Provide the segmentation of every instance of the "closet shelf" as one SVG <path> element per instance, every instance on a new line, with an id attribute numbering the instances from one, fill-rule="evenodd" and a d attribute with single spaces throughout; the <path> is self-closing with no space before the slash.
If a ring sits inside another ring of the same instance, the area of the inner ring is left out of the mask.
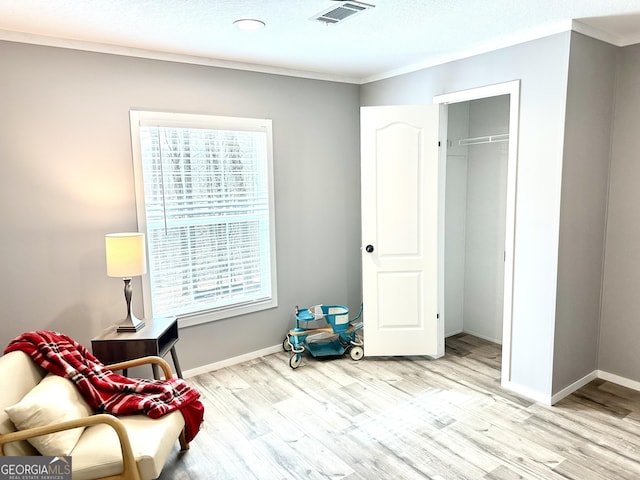
<path id="1" fill-rule="evenodd" d="M 479 144 L 500 142 L 504 142 L 509 140 L 509 133 L 505 134 L 501 134 L 461 139 L 457 141 L 457 145 L 463 146 Z"/>

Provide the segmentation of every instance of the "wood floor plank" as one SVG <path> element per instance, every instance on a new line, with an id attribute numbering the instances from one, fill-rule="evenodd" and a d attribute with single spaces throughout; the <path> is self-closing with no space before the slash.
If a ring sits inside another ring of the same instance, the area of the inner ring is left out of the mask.
<path id="1" fill-rule="evenodd" d="M 294 478 L 306 478 L 314 480 L 335 479 L 342 479 L 354 472 L 351 468 L 338 458 L 327 454 L 327 450 L 322 445 L 303 435 L 296 442 L 286 442 L 274 434 L 267 434 L 252 440 L 253 447 L 266 458 L 270 460 L 274 469 Z"/>
<path id="2" fill-rule="evenodd" d="M 366 358 L 356 363 L 347 356 L 330 359 L 316 359 L 305 355 L 302 365 L 294 371 L 288 364 L 290 353 L 282 352 L 186 379 L 201 392 L 206 409 L 204 426 L 186 453 L 172 451 L 159 480 L 286 480 L 311 479 L 358 480 L 382 479 L 419 480 L 512 480 L 516 479 L 637 480 L 640 476 L 640 393 L 597 379 L 552 407 L 540 405 L 500 387 L 501 346 L 464 333 L 446 339 L 446 356 L 435 361 L 426 357 Z"/>
<path id="3" fill-rule="evenodd" d="M 506 466 L 505 465 L 501 465 L 484 476 L 483 479 L 490 480 L 521 480 L 526 478 L 513 471 Z"/>
<path id="4" fill-rule="evenodd" d="M 553 474 L 552 470 L 565 459 L 562 455 L 549 449 L 538 443 L 529 440 L 518 432 L 503 427 L 496 422 L 479 417 L 468 418 L 451 426 L 450 428 L 465 434 L 485 450 L 488 450 L 514 471 L 519 472 L 524 475 L 539 476 L 539 478 L 561 478 L 561 476 Z"/>

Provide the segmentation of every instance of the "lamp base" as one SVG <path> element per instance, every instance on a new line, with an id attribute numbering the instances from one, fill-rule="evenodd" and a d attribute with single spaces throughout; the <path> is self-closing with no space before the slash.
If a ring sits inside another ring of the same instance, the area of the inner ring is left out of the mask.
<path id="1" fill-rule="evenodd" d="M 118 324 L 116 331 L 117 333 L 132 332 L 136 332 L 143 328 L 145 325 L 144 321 L 134 318 L 132 319 L 125 319 L 122 323 Z"/>
<path id="2" fill-rule="evenodd" d="M 132 332 L 137 332 L 145 326 L 145 322 L 135 317 L 133 313 L 131 301 L 132 295 L 131 278 L 124 278 L 124 292 L 127 308 L 127 316 L 118 326 L 116 330 L 117 333 Z"/>

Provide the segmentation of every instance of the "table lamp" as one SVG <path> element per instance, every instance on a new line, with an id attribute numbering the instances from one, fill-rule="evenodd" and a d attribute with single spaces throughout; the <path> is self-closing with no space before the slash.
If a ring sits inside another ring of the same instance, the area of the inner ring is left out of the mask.
<path id="1" fill-rule="evenodd" d="M 107 275 L 111 277 L 121 277 L 124 281 L 124 290 L 127 312 L 127 316 L 117 327 L 117 332 L 136 332 L 145 326 L 144 321 L 136 318 L 133 312 L 131 302 L 132 296 L 131 277 L 142 275 L 146 273 L 145 237 L 143 233 L 134 232 L 132 233 L 115 233 L 105 235 Z"/>

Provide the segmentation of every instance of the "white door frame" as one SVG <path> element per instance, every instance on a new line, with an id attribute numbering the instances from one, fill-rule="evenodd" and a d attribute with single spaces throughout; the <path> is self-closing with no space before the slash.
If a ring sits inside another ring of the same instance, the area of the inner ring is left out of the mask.
<path id="1" fill-rule="evenodd" d="M 501 382 L 502 386 L 507 386 L 511 379 L 511 354 L 513 309 L 513 292 L 515 236 L 516 190 L 519 117 L 520 95 L 520 79 L 508 82 L 435 96 L 433 100 L 433 104 L 440 104 L 441 117 L 440 140 L 446 146 L 447 104 L 467 101 L 508 94 L 510 98 L 509 131 L 509 139 L 507 169 L 506 215 L 505 248 L 503 326 Z M 444 227 L 445 197 L 444 193 L 446 176 L 446 148 L 442 148 L 440 152 L 440 176 L 439 180 L 440 200 L 439 225 L 440 238 L 439 265 L 439 282 L 442 286 L 439 300 L 441 307 L 439 312 L 445 317 L 444 306 Z"/>

